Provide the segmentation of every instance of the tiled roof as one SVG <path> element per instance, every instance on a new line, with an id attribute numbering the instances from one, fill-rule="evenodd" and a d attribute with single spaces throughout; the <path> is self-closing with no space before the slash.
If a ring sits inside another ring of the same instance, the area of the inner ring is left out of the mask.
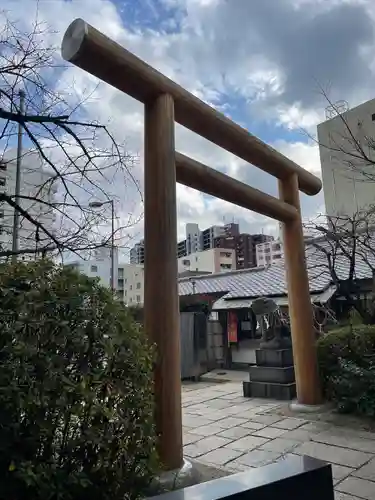
<path id="1" fill-rule="evenodd" d="M 274 296 L 287 295 L 287 286 L 285 276 L 285 268 L 283 260 L 267 268 L 255 268 L 238 271 L 179 279 L 179 292 L 180 296 L 195 294 L 226 293 L 225 299 L 231 299 L 247 297 Z M 327 266 L 327 261 L 325 256 L 312 252 L 307 251 L 307 263 L 310 289 L 310 293 L 317 293 L 326 289 L 332 282 Z M 371 267 L 358 257 L 355 272 L 357 279 L 367 279 L 372 277 Z M 349 261 L 344 257 L 337 257 L 335 264 L 335 269 L 340 280 L 348 279 L 348 267 Z"/>

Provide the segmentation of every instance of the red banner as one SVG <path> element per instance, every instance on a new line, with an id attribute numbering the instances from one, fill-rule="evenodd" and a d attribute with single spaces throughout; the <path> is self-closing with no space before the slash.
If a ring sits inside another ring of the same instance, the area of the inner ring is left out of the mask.
<path id="1" fill-rule="evenodd" d="M 233 311 L 229 311 L 228 314 L 227 330 L 228 338 L 228 343 L 236 343 L 238 342 L 237 333 L 237 314 Z"/>

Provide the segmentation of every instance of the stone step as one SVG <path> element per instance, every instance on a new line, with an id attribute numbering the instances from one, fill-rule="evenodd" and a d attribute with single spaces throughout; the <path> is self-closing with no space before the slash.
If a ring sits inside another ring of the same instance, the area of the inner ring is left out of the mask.
<path id="1" fill-rule="evenodd" d="M 293 355 L 291 347 L 286 349 L 256 349 L 255 353 L 256 357 L 256 365 L 260 366 L 281 367 L 289 367 L 293 365 Z"/>
<path id="2" fill-rule="evenodd" d="M 258 382 L 277 383 L 286 384 L 295 382 L 294 366 L 284 367 L 257 366 L 249 366 L 250 382 Z"/>
<path id="3" fill-rule="evenodd" d="M 296 383 L 283 384 L 277 383 L 255 382 L 249 382 L 243 381 L 243 391 L 244 397 L 260 398 L 264 398 L 282 400 L 288 401 L 294 399 L 296 396 Z"/>

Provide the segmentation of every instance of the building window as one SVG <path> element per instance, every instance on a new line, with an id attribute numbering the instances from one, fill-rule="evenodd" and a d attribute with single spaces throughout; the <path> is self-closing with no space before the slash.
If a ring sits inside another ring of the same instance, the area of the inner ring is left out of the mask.
<path id="1" fill-rule="evenodd" d="M 220 264 L 220 267 L 223 269 L 231 269 L 231 264 L 222 264 L 224 263 Z"/>
<path id="2" fill-rule="evenodd" d="M 0 169 L 1 171 L 5 171 L 7 170 L 7 166 L 5 162 L 1 161 L 0 162 Z"/>
<path id="3" fill-rule="evenodd" d="M 129 288 L 131 289 L 129 290 L 132 290 L 133 286 L 131 284 Z"/>
<path id="4" fill-rule="evenodd" d="M 119 278 L 123 278 L 124 273 L 124 269 L 123 268 L 119 268 L 118 271 L 118 276 Z"/>
<path id="5" fill-rule="evenodd" d="M 0 186 L 5 186 L 6 184 L 6 178 L 4 177 L 0 177 Z"/>
<path id="6" fill-rule="evenodd" d="M 227 257 L 227 258 L 231 257 L 231 253 L 229 252 L 220 252 L 220 257 Z"/>
<path id="7" fill-rule="evenodd" d="M 95 272 L 94 273 L 98 272 L 98 267 L 95 265 L 91 265 L 91 272 Z"/>
<path id="8" fill-rule="evenodd" d="M 278 244 L 274 244 L 273 248 L 275 252 L 276 251 L 280 251 L 281 250 L 281 246 L 278 242 Z"/>
<path id="9" fill-rule="evenodd" d="M 125 277 L 124 283 L 126 284 L 127 283 L 127 279 Z"/>
<path id="10" fill-rule="evenodd" d="M 139 303 L 141 300 L 140 295 L 137 295 L 136 298 L 137 302 Z"/>
<path id="11" fill-rule="evenodd" d="M 127 290 L 125 290 L 124 293 L 125 296 L 127 296 Z"/>
<path id="12" fill-rule="evenodd" d="M 139 281 L 136 286 L 137 289 L 140 289 L 141 288 L 141 284 Z"/>
<path id="13" fill-rule="evenodd" d="M 2 210 L 0 210 L 0 218 L 4 218 L 4 211 Z"/>
<path id="14" fill-rule="evenodd" d="M 183 265 L 188 266 L 190 265 L 190 260 L 186 259 L 183 260 Z"/>

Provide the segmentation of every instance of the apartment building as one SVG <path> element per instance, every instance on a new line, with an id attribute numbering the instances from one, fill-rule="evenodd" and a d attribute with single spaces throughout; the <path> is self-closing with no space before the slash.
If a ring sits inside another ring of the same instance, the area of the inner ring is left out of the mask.
<path id="1" fill-rule="evenodd" d="M 143 265 L 125 264 L 120 264 L 118 268 L 118 284 L 117 293 L 118 297 L 122 299 L 125 304 L 132 306 L 142 305 L 144 300 L 144 269 Z"/>
<path id="2" fill-rule="evenodd" d="M 193 272 L 214 273 L 236 269 L 236 265 L 235 250 L 231 249 L 212 248 L 201 252 L 196 252 L 178 259 L 178 273 L 180 274 L 189 271 Z"/>
<path id="3" fill-rule="evenodd" d="M 130 263 L 136 265 L 144 264 L 144 255 L 145 251 L 144 244 L 144 240 L 142 239 L 139 243 L 135 244 L 133 248 L 131 248 L 130 253 Z"/>
<path id="4" fill-rule="evenodd" d="M 50 182 L 52 174 L 44 168 L 43 162 L 39 154 L 34 151 L 26 151 L 22 157 L 20 176 L 20 206 L 34 219 L 41 223 L 45 229 L 52 233 L 54 229 L 55 214 L 51 206 L 55 200 L 57 187 Z M 37 236 L 35 225 L 20 214 L 18 237 L 19 249 L 36 249 L 45 246 L 50 243 L 50 239 L 43 231 L 39 231 Z M 0 190 L 11 196 L 15 196 L 16 182 L 16 150 L 9 150 L 0 159 Z M 12 246 L 14 210 L 10 205 L 4 202 L 0 207 L 0 245 L 3 250 L 11 250 Z"/>
<path id="5" fill-rule="evenodd" d="M 256 245 L 256 257 L 257 267 L 268 266 L 274 263 L 283 257 L 283 246 L 281 240 L 270 240 Z"/>
<path id="6" fill-rule="evenodd" d="M 374 183 L 370 181 L 375 179 L 375 150 L 374 146 L 375 134 L 375 98 L 349 110 L 348 102 L 342 101 L 326 108 L 326 120 L 317 126 L 324 195 L 327 215 L 335 217 L 340 216 L 350 217 L 360 211 L 364 211 L 375 204 L 375 198 Z M 368 162 L 363 158 L 364 154 L 368 158 Z"/>
<path id="7" fill-rule="evenodd" d="M 273 240 L 273 237 L 261 234 L 254 234 L 252 235 L 244 233 L 239 233 L 241 234 L 230 236 L 221 236 L 215 239 L 214 244 L 215 248 L 221 248 L 234 249 L 236 257 L 236 269 L 243 269 L 255 267 L 257 266 L 256 251 L 256 246 L 261 243 Z"/>
<path id="8" fill-rule="evenodd" d="M 212 226 L 201 231 L 197 223 L 189 223 L 185 225 L 186 239 L 182 240 L 177 243 L 177 256 L 178 258 L 190 255 L 190 254 L 214 248 L 214 240 L 219 237 L 235 236 L 239 235 L 239 225 L 234 223 L 227 224 L 222 226 Z M 144 241 L 143 239 L 130 250 L 130 264 L 144 264 L 144 254 L 145 250 Z"/>

